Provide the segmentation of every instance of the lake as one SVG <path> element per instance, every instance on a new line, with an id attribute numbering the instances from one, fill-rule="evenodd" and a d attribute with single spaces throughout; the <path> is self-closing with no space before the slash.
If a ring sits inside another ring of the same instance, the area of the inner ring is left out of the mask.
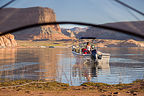
<path id="1" fill-rule="evenodd" d="M 138 79 L 144 79 L 144 48 L 98 48 L 99 51 L 112 54 L 111 55 L 109 65 L 109 67 L 100 69 L 96 67 L 93 67 L 89 65 L 81 64 L 81 59 L 79 58 L 75 58 L 72 53 L 70 48 L 20 48 L 16 49 L 15 48 L 11 49 L 0 49 L 0 75 L 1 81 L 7 80 L 8 79 L 13 80 L 22 79 L 41 80 L 56 81 L 64 83 L 68 83 L 72 86 L 77 86 L 83 83 L 88 81 L 95 82 L 101 82 L 111 84 L 126 83 L 130 83 L 135 80 Z"/>

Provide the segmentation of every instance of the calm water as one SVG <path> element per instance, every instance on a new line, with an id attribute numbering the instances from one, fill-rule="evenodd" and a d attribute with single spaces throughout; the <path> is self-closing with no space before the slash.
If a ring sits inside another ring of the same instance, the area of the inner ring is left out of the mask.
<path id="1" fill-rule="evenodd" d="M 41 49 L 35 48 L 26 48 L 24 49 L 0 49 L 0 77 L 4 80 L 9 79 L 13 80 L 18 79 L 30 79 L 37 80 L 41 79 L 53 81 L 57 81 L 65 83 L 69 83 L 71 85 L 75 86 L 79 85 L 84 82 L 90 81 L 95 82 L 100 82 L 112 84 L 116 84 L 121 82 L 124 83 L 129 83 L 137 79 L 143 79 L 144 77 L 144 48 L 99 48 L 98 50 L 103 52 L 110 53 L 111 55 L 109 67 L 105 69 L 98 69 L 97 67 L 91 66 L 88 64 L 83 64 L 81 59 L 79 58 L 75 58 L 71 52 L 71 49 L 65 48 L 39 48 Z"/>

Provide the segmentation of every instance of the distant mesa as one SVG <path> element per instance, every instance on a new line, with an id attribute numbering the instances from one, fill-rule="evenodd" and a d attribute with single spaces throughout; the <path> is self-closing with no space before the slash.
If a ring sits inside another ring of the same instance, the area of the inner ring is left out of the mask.
<path id="1" fill-rule="evenodd" d="M 65 28 L 60 29 L 60 27 L 57 23 L 57 25 L 51 25 L 41 26 L 24 30 L 18 32 L 13 34 L 17 40 L 57 40 L 74 39 L 78 38 L 77 39 L 83 36 L 89 37 L 94 36 L 98 39 L 107 39 L 126 40 L 131 39 L 138 40 L 142 40 L 136 37 L 120 33 L 109 30 L 101 29 L 100 28 L 88 27 L 84 28 L 76 27 L 69 29 L 63 29 Z M 4 8 L 0 13 L 0 32 L 3 32 L 12 29 L 27 25 L 44 22 L 51 22 L 56 21 L 56 15 L 52 9 L 44 7 L 32 7 L 30 8 Z M 144 27 L 144 21 L 135 21 L 131 22 L 123 22 L 111 23 L 103 24 L 101 25 L 109 26 L 126 30 L 133 31 L 140 34 L 144 35 L 144 31 L 143 33 Z"/>
<path id="2" fill-rule="evenodd" d="M 32 7 L 30 8 L 4 8 L 0 13 L 0 31 L 3 32 L 7 30 L 13 29 L 16 28 L 23 26 L 37 23 L 46 22 L 52 22 L 56 21 L 56 15 L 53 10 L 49 8 L 39 7 Z M 70 37 L 63 35 L 59 26 L 60 25 L 48 25 L 46 26 L 41 26 L 24 30 L 20 31 L 16 33 L 14 33 L 16 39 L 19 40 L 39 40 L 43 39 L 56 40 L 67 39 L 71 39 Z"/>
<path id="3" fill-rule="evenodd" d="M 78 27 L 73 27 L 75 28 L 71 28 L 70 30 L 76 33 L 79 32 L 85 31 L 89 28 L 88 27 L 84 28 Z"/>
<path id="4" fill-rule="evenodd" d="M 81 33 L 77 35 L 81 36 L 81 34 L 85 35 L 94 36 L 94 35 L 99 39 L 109 39 L 124 40 L 132 39 L 137 40 L 143 40 L 139 38 L 134 37 L 136 36 L 127 35 L 123 33 L 120 33 L 115 31 L 107 30 L 98 28 L 94 28 L 93 27 L 89 28 L 85 33 Z M 108 26 L 121 29 L 126 30 L 140 34 L 144 35 L 143 30 L 144 30 L 144 26 L 142 25 L 144 25 L 144 21 L 132 21 L 134 22 L 130 21 L 132 22 L 123 22 L 111 23 L 103 24 L 101 25 Z"/>
<path id="5" fill-rule="evenodd" d="M 130 40 L 126 40 L 122 42 L 121 42 L 114 46 L 115 47 L 130 47 L 128 46 L 133 47 L 144 47 L 144 43 L 136 41 L 132 39 L 128 39 Z M 111 47 L 113 47 L 112 45 Z M 108 47 L 109 47 L 109 46 L 108 45 Z"/>
<path id="6" fill-rule="evenodd" d="M 75 35 L 74 32 L 69 29 L 62 29 L 62 33 L 67 36 L 71 38 L 75 39 Z"/>
<path id="7" fill-rule="evenodd" d="M 65 29 L 63 28 L 61 29 L 63 34 L 65 34 L 65 35 L 70 37 L 73 38 L 77 38 L 78 39 L 79 38 L 78 34 L 80 33 L 87 32 L 85 31 L 89 28 L 87 27 L 85 28 L 75 27 L 70 29 Z M 80 38 L 82 36 L 81 34 Z"/>
<path id="8" fill-rule="evenodd" d="M 110 40 L 106 39 L 108 40 L 100 39 L 98 39 L 94 42 L 96 42 L 96 46 L 99 47 L 144 47 L 144 45 L 143 41 L 137 41 L 132 39 L 126 40 Z"/>
<path id="9" fill-rule="evenodd" d="M 134 37 L 135 36 L 128 35 L 121 33 L 113 31 L 100 28 L 89 27 L 87 28 L 80 28 L 74 27 L 76 28 L 68 29 L 62 29 L 62 33 L 63 33 L 68 36 L 71 35 L 67 32 L 66 31 L 66 30 L 70 30 L 72 31 L 71 33 L 73 32 L 76 38 L 85 37 L 85 36 L 88 37 L 92 37 L 94 36 L 98 39 L 108 39 L 123 40 L 133 39 L 136 40 L 142 40 L 142 39 Z M 102 24 L 100 25 L 108 26 L 121 29 L 130 31 L 138 33 L 144 35 L 144 21 L 132 21 L 134 22 L 130 21 L 132 22 L 120 22 L 112 23 Z"/>

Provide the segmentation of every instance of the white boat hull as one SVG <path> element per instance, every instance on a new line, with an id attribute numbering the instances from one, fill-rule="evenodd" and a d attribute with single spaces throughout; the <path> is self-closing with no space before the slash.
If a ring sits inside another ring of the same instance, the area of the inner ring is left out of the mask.
<path id="1" fill-rule="evenodd" d="M 97 59 L 96 58 L 97 63 L 100 68 L 109 68 L 109 64 L 110 54 L 106 53 L 101 53 L 102 57 L 101 59 L 98 59 L 96 55 L 96 57 Z M 89 60 L 89 61 L 94 63 L 94 62 L 91 58 L 91 54 L 84 54 L 78 53 L 74 51 L 72 51 L 73 55 L 77 58 L 80 57 L 85 60 Z"/>

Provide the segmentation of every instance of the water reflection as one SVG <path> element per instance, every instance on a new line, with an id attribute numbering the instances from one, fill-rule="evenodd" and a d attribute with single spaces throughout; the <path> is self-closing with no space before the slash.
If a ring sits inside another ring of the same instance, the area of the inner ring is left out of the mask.
<path id="1" fill-rule="evenodd" d="M 100 68 L 96 65 L 90 64 L 89 61 L 86 61 L 80 57 L 76 58 L 72 55 L 71 49 L 57 48 L 32 48 L 28 49 L 28 48 L 24 49 L 20 48 L 22 49 L 0 49 L 0 76 L 3 80 L 8 79 L 14 80 L 17 79 L 29 79 L 38 80 L 40 79 L 52 81 L 57 81 L 65 83 L 69 83 L 71 85 L 76 86 L 81 84 L 81 83 L 90 81 L 93 82 L 100 82 L 113 84 L 122 82 L 123 83 L 129 83 L 137 79 L 142 79 L 144 75 L 144 48 L 103 48 L 99 49 L 100 51 L 111 54 L 110 65 L 104 66 L 102 66 L 106 68 L 98 69 Z"/>
<path id="2" fill-rule="evenodd" d="M 76 76 L 81 77 L 85 77 L 88 82 L 91 81 L 92 77 L 97 77 L 98 65 L 91 63 L 89 62 L 91 61 L 86 60 L 82 57 L 81 56 L 77 56 L 76 58 L 76 62 L 72 67 L 72 76 L 74 77 L 78 77 Z"/>
<path id="3" fill-rule="evenodd" d="M 17 49 L 0 49 L 0 65 L 8 65 L 12 63 L 15 63 L 15 59 L 16 55 L 15 57 Z"/>
<path id="4" fill-rule="evenodd" d="M 1 49 L 0 62 L 0 69 L 1 75 L 0 73 L 1 78 L 6 79 L 8 78 L 13 80 L 16 79 L 30 79 L 37 80 L 41 79 L 50 80 L 55 80 L 56 76 L 57 65 L 58 59 L 56 55 L 61 53 L 61 50 L 59 49 L 57 49 L 57 51 L 50 49 L 46 50 L 48 49 L 42 50 L 44 49 Z"/>
<path id="5" fill-rule="evenodd" d="M 39 54 L 39 60 L 40 66 L 40 70 L 35 71 L 38 73 L 40 73 L 40 79 L 51 80 L 56 80 L 57 74 L 58 64 L 57 66 L 58 61 L 60 58 L 61 57 L 56 54 L 61 54 L 62 52 L 62 50 L 60 49 L 54 49 L 56 50 L 50 49 L 43 49 L 45 50 L 41 50 Z"/>
<path id="6" fill-rule="evenodd" d="M 16 57 L 16 53 L 17 49 L 0 49 L 0 78 L 3 78 L 3 76 L 8 76 L 14 74 L 14 72 L 12 71 L 7 71 L 10 70 L 10 67 L 14 67 L 14 65 L 12 65 L 16 62 L 16 58 L 14 57 Z"/>

